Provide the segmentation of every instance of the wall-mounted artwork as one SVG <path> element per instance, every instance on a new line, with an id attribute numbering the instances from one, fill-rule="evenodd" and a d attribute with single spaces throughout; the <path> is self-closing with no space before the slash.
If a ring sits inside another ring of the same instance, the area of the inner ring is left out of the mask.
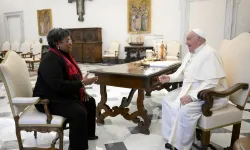
<path id="1" fill-rule="evenodd" d="M 44 9 L 42 10 L 37 10 L 38 27 L 38 31 L 40 36 L 46 36 L 52 27 L 52 13 L 51 9 Z"/>
<path id="2" fill-rule="evenodd" d="M 128 32 L 131 33 L 150 33 L 151 31 L 151 0 L 128 0 Z"/>

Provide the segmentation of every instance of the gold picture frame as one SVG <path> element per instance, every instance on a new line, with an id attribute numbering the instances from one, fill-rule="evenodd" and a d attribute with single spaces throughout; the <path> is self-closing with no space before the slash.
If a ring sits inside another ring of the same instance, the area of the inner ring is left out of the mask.
<path id="1" fill-rule="evenodd" d="M 127 0 L 128 4 L 127 6 L 128 8 L 128 32 L 131 33 L 150 33 L 151 31 L 151 0 Z"/>
<path id="2" fill-rule="evenodd" d="M 52 30 L 52 13 L 51 9 L 45 9 L 41 10 L 37 10 L 37 14 L 38 26 L 38 31 L 40 36 L 46 36 L 50 30 L 51 28 Z"/>

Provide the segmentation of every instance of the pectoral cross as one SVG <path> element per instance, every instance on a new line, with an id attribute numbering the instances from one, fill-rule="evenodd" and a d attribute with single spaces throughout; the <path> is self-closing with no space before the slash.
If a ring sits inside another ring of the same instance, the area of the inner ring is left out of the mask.
<path id="1" fill-rule="evenodd" d="M 76 6 L 77 14 L 79 17 L 78 16 L 78 21 L 79 21 L 83 22 L 84 20 L 83 15 L 85 15 L 85 6 L 84 8 L 85 4 L 85 0 L 68 0 L 68 3 L 72 3 L 72 2 L 76 1 Z M 92 0 L 88 0 L 90 1 Z"/>

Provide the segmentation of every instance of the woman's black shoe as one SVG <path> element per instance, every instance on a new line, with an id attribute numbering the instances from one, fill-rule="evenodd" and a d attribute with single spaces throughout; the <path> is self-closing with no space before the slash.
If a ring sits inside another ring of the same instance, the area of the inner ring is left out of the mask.
<path id="1" fill-rule="evenodd" d="M 88 140 L 94 140 L 98 139 L 98 136 L 94 136 L 92 137 L 88 137 Z"/>

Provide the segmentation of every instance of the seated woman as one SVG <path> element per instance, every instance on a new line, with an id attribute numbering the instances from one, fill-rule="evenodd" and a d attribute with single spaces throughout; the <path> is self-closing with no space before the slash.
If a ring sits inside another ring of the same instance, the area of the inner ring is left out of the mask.
<path id="1" fill-rule="evenodd" d="M 39 97 L 43 99 L 49 99 L 50 102 L 48 107 L 52 115 L 58 115 L 67 118 L 69 125 L 69 136 L 70 144 L 69 149 L 74 150 L 84 150 L 88 149 L 88 140 L 94 140 L 99 138 L 95 134 L 95 130 L 96 124 L 95 120 L 96 116 L 96 106 L 95 99 L 89 96 L 86 92 L 84 86 L 89 85 L 97 81 L 98 79 L 97 77 L 87 78 L 88 74 L 83 77 L 80 69 L 73 58 L 70 53 L 72 49 L 72 42 L 68 31 L 60 28 L 54 28 L 48 33 L 47 38 L 48 43 L 50 47 L 49 52 L 45 55 L 40 64 L 38 71 L 38 76 L 36 84 L 34 89 L 33 96 Z M 44 112 L 43 106 L 41 104 L 37 104 L 36 107 L 39 111 Z"/>

